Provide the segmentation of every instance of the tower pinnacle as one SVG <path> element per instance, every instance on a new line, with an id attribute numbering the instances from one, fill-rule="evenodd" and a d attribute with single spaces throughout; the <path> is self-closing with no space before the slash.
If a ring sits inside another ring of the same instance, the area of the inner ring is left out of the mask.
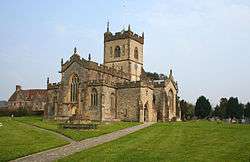
<path id="1" fill-rule="evenodd" d="M 88 57 L 88 61 L 91 61 L 91 54 L 89 53 Z"/>
<path id="2" fill-rule="evenodd" d="M 109 32 L 109 19 L 107 22 L 107 32 Z"/>

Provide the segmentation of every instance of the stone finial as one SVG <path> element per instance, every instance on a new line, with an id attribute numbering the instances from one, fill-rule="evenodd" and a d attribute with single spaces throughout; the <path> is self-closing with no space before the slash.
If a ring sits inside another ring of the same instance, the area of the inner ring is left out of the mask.
<path id="1" fill-rule="evenodd" d="M 172 69 L 170 69 L 170 72 L 169 77 L 172 76 Z"/>
<path id="2" fill-rule="evenodd" d="M 63 58 L 61 58 L 61 65 L 63 65 Z"/>
<path id="3" fill-rule="evenodd" d="M 131 31 L 131 28 L 129 23 L 128 27 L 128 31 Z"/>
<path id="4" fill-rule="evenodd" d="M 174 80 L 173 75 L 172 69 L 170 69 L 169 78 L 169 79 Z"/>
<path id="5" fill-rule="evenodd" d="M 144 32 L 142 32 L 142 38 L 144 38 Z"/>
<path id="6" fill-rule="evenodd" d="M 89 53 L 88 57 L 88 61 L 91 61 L 91 54 Z"/>
<path id="7" fill-rule="evenodd" d="M 74 50 L 74 54 L 78 53 L 77 52 L 77 48 L 75 46 Z"/>
<path id="8" fill-rule="evenodd" d="M 47 86 L 49 83 L 49 77 L 47 77 Z"/>

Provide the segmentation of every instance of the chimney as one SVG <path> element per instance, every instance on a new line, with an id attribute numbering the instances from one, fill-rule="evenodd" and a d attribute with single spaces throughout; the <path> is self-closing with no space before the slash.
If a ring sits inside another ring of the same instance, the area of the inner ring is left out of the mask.
<path id="1" fill-rule="evenodd" d="M 21 86 L 20 85 L 16 85 L 16 91 L 20 91 L 21 90 Z"/>

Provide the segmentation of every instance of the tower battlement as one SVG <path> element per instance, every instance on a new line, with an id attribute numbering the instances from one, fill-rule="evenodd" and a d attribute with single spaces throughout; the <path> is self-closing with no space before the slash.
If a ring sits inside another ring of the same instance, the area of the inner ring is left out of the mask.
<path id="1" fill-rule="evenodd" d="M 104 33 L 104 42 L 106 42 L 122 39 L 132 39 L 142 44 L 144 44 L 144 36 L 143 32 L 141 36 L 137 34 L 132 32 L 130 29 L 130 28 L 129 26 L 128 30 L 114 33 L 115 34 L 111 33 L 108 29 L 108 31 Z"/>

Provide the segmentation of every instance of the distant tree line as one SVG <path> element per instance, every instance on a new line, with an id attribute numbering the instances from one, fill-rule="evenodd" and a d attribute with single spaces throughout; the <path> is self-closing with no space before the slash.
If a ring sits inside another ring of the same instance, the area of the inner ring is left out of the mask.
<path id="1" fill-rule="evenodd" d="M 230 97 L 229 99 L 225 98 L 221 98 L 219 103 L 220 104 L 216 105 L 213 109 L 208 99 L 204 96 L 200 96 L 197 100 L 195 105 L 193 105 L 183 100 L 180 101 L 180 105 L 182 116 L 181 114 L 182 120 L 188 120 L 194 118 L 202 119 L 214 117 L 221 119 L 228 119 L 232 120 L 233 119 L 237 119 L 239 120 L 244 118 L 246 119 L 250 119 L 250 103 L 245 104 L 239 103 L 239 102 L 237 97 Z"/>

